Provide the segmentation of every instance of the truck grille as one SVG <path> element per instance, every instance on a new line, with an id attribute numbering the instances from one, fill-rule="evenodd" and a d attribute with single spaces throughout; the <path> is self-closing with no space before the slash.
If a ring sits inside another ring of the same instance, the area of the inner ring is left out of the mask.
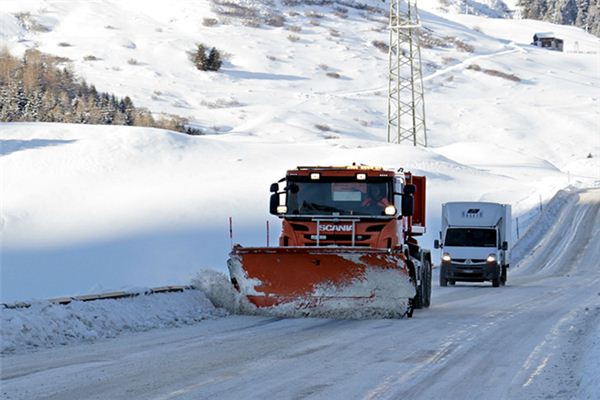
<path id="1" fill-rule="evenodd" d="M 352 234 L 321 234 L 321 238 L 319 240 L 319 246 L 337 245 L 352 246 Z M 355 235 L 354 242 L 354 246 L 369 246 L 369 243 L 363 243 L 371 239 L 371 235 Z M 307 241 L 306 246 L 316 246 L 316 239 L 315 235 L 309 234 L 305 234 L 304 237 Z"/>

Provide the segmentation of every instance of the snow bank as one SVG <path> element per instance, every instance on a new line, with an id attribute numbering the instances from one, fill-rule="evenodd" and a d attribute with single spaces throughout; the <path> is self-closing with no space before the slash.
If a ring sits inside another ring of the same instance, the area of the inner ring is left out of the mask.
<path id="1" fill-rule="evenodd" d="M 541 214 L 536 218 L 529 222 L 529 229 L 524 232 L 514 246 L 512 250 L 511 258 L 516 261 L 523 259 L 535 249 L 551 227 L 557 223 L 557 219 L 563 208 L 569 202 L 573 203 L 577 201 L 577 197 L 573 195 L 574 188 L 558 191 L 554 197 L 545 205 Z"/>
<path id="2" fill-rule="evenodd" d="M 24 350 L 61 345 L 77 342 L 93 342 L 100 339 L 113 337 L 130 332 L 146 331 L 151 329 L 163 327 L 177 327 L 227 315 L 226 311 L 220 308 L 215 308 L 202 292 L 197 290 L 189 290 L 179 293 L 167 293 L 141 296 L 115 300 L 102 300 L 87 302 L 73 302 L 67 305 L 59 305 L 43 301 L 35 302 L 28 308 L 5 309 L 0 310 L 0 331 L 1 335 L 0 354 L 20 352 Z"/>
<path id="3" fill-rule="evenodd" d="M 582 373 L 579 389 L 578 398 L 587 400 L 600 399 L 600 323 L 595 323 L 597 324 L 588 339 L 585 347 L 590 351 L 586 351 L 581 362 L 580 370 Z M 600 314 L 600 307 L 596 307 L 595 312 L 596 316 Z M 596 321 L 600 322 L 600 318 L 596 317 Z M 598 294 L 600 297 L 600 292 Z"/>

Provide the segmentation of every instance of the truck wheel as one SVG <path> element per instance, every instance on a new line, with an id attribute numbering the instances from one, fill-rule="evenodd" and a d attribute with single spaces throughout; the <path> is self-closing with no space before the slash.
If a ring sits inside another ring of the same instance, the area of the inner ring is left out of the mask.
<path id="1" fill-rule="evenodd" d="M 446 277 L 446 268 L 442 265 L 440 269 L 440 271 L 439 282 L 441 287 L 445 287 L 448 285 L 448 281 Z"/>
<path id="2" fill-rule="evenodd" d="M 448 280 L 448 283 L 452 286 L 454 286 L 456 282 L 455 280 Z"/>
<path id="3" fill-rule="evenodd" d="M 502 286 L 504 286 L 506 285 L 507 277 L 507 268 L 504 264 L 502 267 L 501 278 L 501 280 L 500 281 Z"/>
<path id="4" fill-rule="evenodd" d="M 413 299 L 413 308 L 415 309 L 419 309 L 423 308 L 423 290 L 422 285 L 415 288 L 417 289 L 417 293 L 416 295 Z"/>
<path id="5" fill-rule="evenodd" d="M 499 287 L 501 278 L 500 275 L 499 267 L 497 267 L 496 270 L 493 275 L 492 280 L 492 286 L 495 287 Z"/>
<path id="6" fill-rule="evenodd" d="M 417 272 L 415 267 L 413 263 L 408 261 L 408 266 L 411 278 L 413 280 L 416 294 L 412 299 L 412 309 L 421 309 L 423 306 L 423 280 L 421 276 L 421 285 L 417 284 L 418 279 L 417 278 Z"/>
<path id="7" fill-rule="evenodd" d="M 425 289 L 425 295 L 423 301 L 423 306 L 427 308 L 430 306 L 431 301 L 432 279 L 432 272 L 431 263 L 427 261 L 426 260 L 425 267 L 424 281 Z"/>

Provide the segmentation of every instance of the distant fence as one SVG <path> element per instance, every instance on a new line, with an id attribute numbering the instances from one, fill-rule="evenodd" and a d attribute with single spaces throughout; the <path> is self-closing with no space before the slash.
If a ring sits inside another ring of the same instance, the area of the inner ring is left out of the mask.
<path id="1" fill-rule="evenodd" d="M 161 293 L 178 292 L 182 292 L 185 290 L 190 290 L 195 289 L 191 286 L 165 286 L 161 287 L 153 288 L 144 291 L 132 292 L 121 291 L 99 294 L 94 294 L 69 297 L 62 297 L 45 300 L 54 304 L 66 305 L 76 301 L 80 301 L 84 302 L 100 300 L 130 298 L 142 295 L 149 295 Z M 24 302 L 9 303 L 11 304 L 2 303 L 2 308 L 8 309 L 25 308 L 29 308 L 32 303 Z"/>

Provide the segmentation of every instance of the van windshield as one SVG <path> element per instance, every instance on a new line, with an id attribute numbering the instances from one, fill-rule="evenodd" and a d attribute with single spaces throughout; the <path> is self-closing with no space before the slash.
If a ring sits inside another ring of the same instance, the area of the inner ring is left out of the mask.
<path id="1" fill-rule="evenodd" d="M 444 245 L 454 247 L 496 247 L 497 243 L 496 238 L 496 229 L 478 228 L 451 228 L 447 230 Z"/>
<path id="2" fill-rule="evenodd" d="M 298 215 L 370 215 L 377 216 L 384 215 L 385 206 L 392 204 L 392 197 L 391 182 L 381 181 L 370 182 L 366 181 L 327 181 L 323 180 L 318 182 L 312 181 L 293 181 L 288 183 L 287 198 L 288 213 Z"/>

